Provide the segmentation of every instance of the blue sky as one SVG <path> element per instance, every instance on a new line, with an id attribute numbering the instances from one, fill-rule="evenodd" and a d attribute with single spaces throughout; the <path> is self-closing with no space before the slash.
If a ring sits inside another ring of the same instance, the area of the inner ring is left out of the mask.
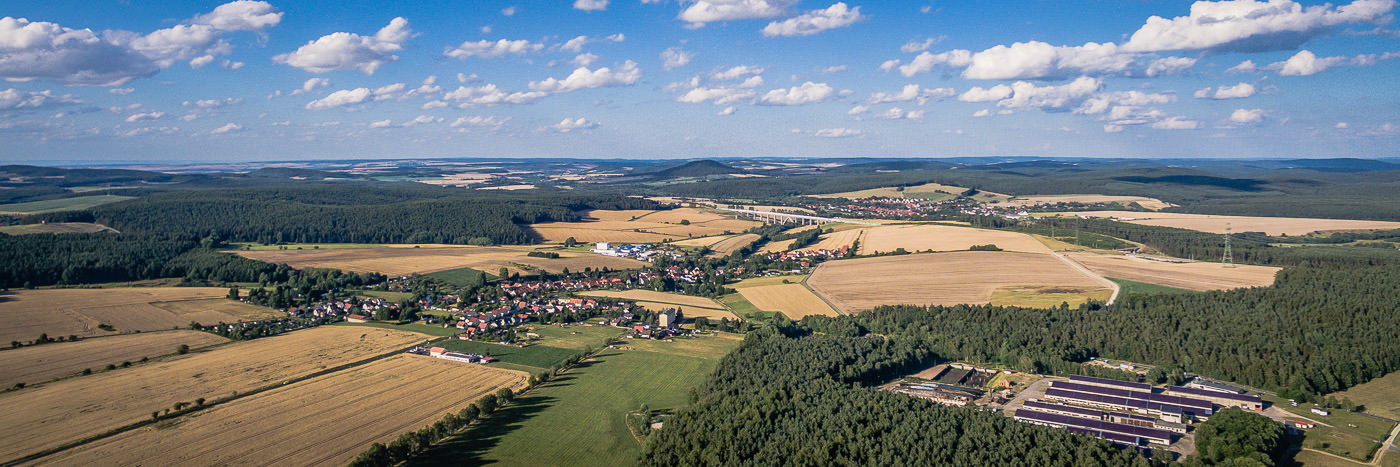
<path id="1" fill-rule="evenodd" d="M 288 1 L 182 2 L 19 0 L 0 7 L 0 162 L 222 161 L 405 157 L 590 157 L 655 158 L 755 156 L 942 157 L 996 155 L 1123 157 L 1394 157 L 1400 149 L 1400 32 L 1394 22 L 1397 0 L 1358 0 L 1337 4 L 1285 1 L 1045 1 L 945 2 L 766 0 L 564 0 L 553 2 L 292 2 Z"/>

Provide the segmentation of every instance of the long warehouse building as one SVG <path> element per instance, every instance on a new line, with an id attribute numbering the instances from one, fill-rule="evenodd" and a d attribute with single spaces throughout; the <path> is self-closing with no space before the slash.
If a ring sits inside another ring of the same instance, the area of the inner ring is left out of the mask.
<path id="1" fill-rule="evenodd" d="M 1213 411 L 1214 406 L 1212 402 L 1196 398 L 1121 389 L 1073 383 L 1055 382 L 1050 386 L 1057 388 L 1084 393 L 1096 394 L 1135 399 L 1196 409 L 1195 412 L 1209 416 Z"/>
<path id="2" fill-rule="evenodd" d="M 1171 386 L 1166 389 L 1166 394 L 1207 400 L 1223 407 L 1237 407 L 1248 410 L 1258 411 L 1263 409 L 1263 402 L 1260 396 L 1216 391 L 1180 386 Z"/>
<path id="3" fill-rule="evenodd" d="M 1169 421 L 1180 423 L 1184 422 L 1186 416 L 1204 420 L 1211 415 L 1210 411 L 1192 407 L 1184 407 L 1176 405 L 1132 398 L 1074 391 L 1052 387 L 1046 390 L 1045 399 L 1079 405 L 1084 405 L 1108 410 L 1143 413 L 1163 418 Z"/>
<path id="4" fill-rule="evenodd" d="M 1097 432 L 1111 434 L 1127 443 L 1137 445 L 1138 443 L 1128 441 L 1131 437 L 1149 442 L 1154 444 L 1169 445 L 1173 435 L 1168 431 L 1151 428 L 1113 423 L 1107 421 L 1061 415 L 1024 409 L 1015 411 L 1013 418 L 1017 421 L 1039 425 L 1061 428 L 1078 428 L 1092 433 Z M 1105 435 L 1106 439 L 1114 440 Z"/>

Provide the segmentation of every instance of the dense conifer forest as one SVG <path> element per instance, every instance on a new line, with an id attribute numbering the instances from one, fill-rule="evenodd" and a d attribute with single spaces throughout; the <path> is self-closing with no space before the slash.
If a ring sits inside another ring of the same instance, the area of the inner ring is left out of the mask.
<path id="1" fill-rule="evenodd" d="M 1151 465 L 1137 451 L 1115 447 L 1107 442 L 1073 435 L 1065 431 L 1022 424 L 1000 414 L 968 408 L 944 408 L 932 402 L 866 387 L 938 358 L 914 341 L 899 338 L 809 335 L 799 327 L 780 329 L 771 327 L 749 333 L 742 345 L 723 359 L 706 384 L 694 391 L 694 403 L 649 437 L 640 465 L 983 465 L 1032 466 Z"/>

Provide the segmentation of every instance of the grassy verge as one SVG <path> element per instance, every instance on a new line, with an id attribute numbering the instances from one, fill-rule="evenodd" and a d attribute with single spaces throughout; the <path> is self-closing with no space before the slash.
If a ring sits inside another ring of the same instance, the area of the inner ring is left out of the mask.
<path id="1" fill-rule="evenodd" d="M 467 267 L 454 269 L 425 274 L 425 277 L 431 278 L 460 287 L 479 284 L 477 280 L 483 272 L 479 270 Z M 485 274 L 486 280 L 494 280 L 496 276 L 489 274 Z"/>
<path id="2" fill-rule="evenodd" d="M 1117 278 L 1105 277 L 1120 286 L 1121 291 L 1120 296 L 1135 295 L 1148 295 L 1163 294 L 1186 293 L 1198 293 L 1190 290 L 1158 285 Z"/>

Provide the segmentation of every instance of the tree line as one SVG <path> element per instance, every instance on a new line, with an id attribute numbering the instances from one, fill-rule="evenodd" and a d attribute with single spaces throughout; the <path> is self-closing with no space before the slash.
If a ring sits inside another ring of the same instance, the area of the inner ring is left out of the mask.
<path id="1" fill-rule="evenodd" d="M 312 187 L 238 189 L 159 194 L 79 211 L 31 216 L 26 221 L 98 222 L 128 233 L 177 233 L 203 236 L 214 232 L 231 241 L 270 243 L 440 243 L 463 244 L 529 244 L 535 239 L 521 224 L 580 220 L 576 211 L 587 209 L 653 209 L 658 204 L 648 200 L 619 196 L 542 195 L 496 196 L 462 195 L 460 190 L 433 192 L 443 196 L 423 198 L 423 191 L 339 185 Z"/>
<path id="2" fill-rule="evenodd" d="M 1395 319 L 1394 290 L 1400 290 L 1400 270 L 1386 266 L 1332 266 L 1293 267 L 1280 272 L 1273 287 L 1188 294 L 1133 295 L 1104 310 L 1092 307 L 1043 309 L 990 306 L 886 306 L 852 317 L 807 317 L 802 323 L 817 330 L 848 335 L 877 334 L 907 336 L 937 354 L 950 358 L 1004 364 L 1026 372 L 1073 374 L 1091 357 L 1106 357 L 1153 364 L 1277 391 L 1285 397 L 1312 401 L 1317 395 L 1340 391 L 1400 369 L 1400 320 Z"/>

